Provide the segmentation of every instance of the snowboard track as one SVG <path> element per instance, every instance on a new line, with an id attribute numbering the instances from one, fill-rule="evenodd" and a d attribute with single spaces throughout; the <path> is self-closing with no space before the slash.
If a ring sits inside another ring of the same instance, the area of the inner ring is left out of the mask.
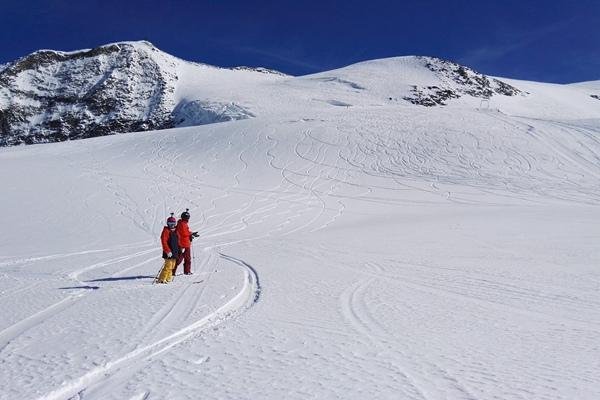
<path id="1" fill-rule="evenodd" d="M 58 388 L 37 398 L 41 400 L 58 400 L 69 399 L 75 396 L 83 397 L 87 388 L 110 378 L 119 372 L 142 361 L 148 361 L 181 343 L 196 336 L 210 328 L 214 328 L 229 320 L 237 317 L 254 305 L 259 301 L 261 292 L 258 273 L 254 267 L 242 260 L 219 252 L 220 257 L 242 268 L 244 272 L 244 283 L 241 289 L 234 297 L 217 309 L 202 318 L 183 328 L 171 334 L 145 346 L 137 348 L 115 359 L 109 361 L 91 370 L 79 377 L 62 383 Z"/>

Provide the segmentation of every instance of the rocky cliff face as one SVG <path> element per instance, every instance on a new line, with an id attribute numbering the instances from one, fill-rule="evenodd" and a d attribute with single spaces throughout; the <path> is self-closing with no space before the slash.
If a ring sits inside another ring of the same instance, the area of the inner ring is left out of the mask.
<path id="1" fill-rule="evenodd" d="M 409 96 L 402 97 L 406 100 L 414 104 L 425 106 L 429 106 L 445 105 L 448 99 L 459 98 L 465 95 L 484 99 L 488 99 L 495 95 L 509 96 L 526 95 L 522 91 L 502 81 L 477 72 L 467 67 L 448 61 L 431 57 L 416 57 L 425 67 L 436 75 L 440 83 L 439 85 L 423 86 L 414 85 Z"/>
<path id="2" fill-rule="evenodd" d="M 114 133 L 166 128 L 173 126 L 171 112 L 175 106 L 173 93 L 177 79 L 175 59 L 166 55 L 147 42 L 125 43 L 103 46 L 95 49 L 71 53 L 43 50 L 22 58 L 0 70 L 0 146 L 58 141 L 91 137 Z"/>

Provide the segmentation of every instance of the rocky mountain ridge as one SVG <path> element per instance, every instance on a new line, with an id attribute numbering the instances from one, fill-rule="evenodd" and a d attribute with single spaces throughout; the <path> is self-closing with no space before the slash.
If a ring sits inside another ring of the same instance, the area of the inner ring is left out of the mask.
<path id="1" fill-rule="evenodd" d="M 174 126 L 169 115 L 175 106 L 173 95 L 176 80 L 175 63 L 165 57 L 153 46 L 127 43 L 119 43 L 79 52 L 59 52 L 48 50 L 38 51 L 11 64 L 0 73 L 0 145 L 26 144 L 59 141 L 105 135 L 114 132 L 125 132 L 166 128 Z"/>
<path id="2" fill-rule="evenodd" d="M 447 100 L 455 98 L 459 98 L 466 95 L 483 99 L 488 99 L 495 95 L 509 96 L 526 95 L 528 94 L 498 79 L 488 77 L 469 68 L 449 61 L 433 57 L 415 57 L 425 65 L 425 67 L 436 75 L 441 81 L 442 85 L 424 86 L 414 85 L 409 95 L 402 98 L 414 104 L 426 106 L 446 105 Z"/>
<path id="3" fill-rule="evenodd" d="M 183 103 L 175 97 L 181 63 L 191 64 L 162 52 L 147 41 L 115 43 L 88 50 L 69 52 L 46 50 L 37 51 L 0 68 L 0 146 L 52 142 L 101 136 L 109 134 L 170 128 L 180 125 L 185 126 L 247 118 L 253 115 L 236 104 L 211 103 L 203 109 L 204 103 L 196 101 Z M 273 74 L 277 71 L 263 69 L 253 69 L 254 73 Z M 197 68 L 220 68 L 197 64 Z"/>

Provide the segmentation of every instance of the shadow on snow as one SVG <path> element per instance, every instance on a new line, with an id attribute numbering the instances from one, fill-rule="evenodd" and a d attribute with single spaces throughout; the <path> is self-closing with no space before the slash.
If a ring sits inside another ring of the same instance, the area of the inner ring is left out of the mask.
<path id="1" fill-rule="evenodd" d="M 106 282 L 121 281 L 134 280 L 143 279 L 154 278 L 154 276 L 143 275 L 139 275 L 137 276 L 116 277 L 101 278 L 92 280 L 84 281 L 87 282 Z"/>

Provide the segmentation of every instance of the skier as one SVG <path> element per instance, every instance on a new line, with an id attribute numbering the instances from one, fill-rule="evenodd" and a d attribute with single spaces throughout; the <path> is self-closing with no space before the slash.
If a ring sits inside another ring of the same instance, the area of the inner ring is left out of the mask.
<path id="1" fill-rule="evenodd" d="M 177 220 L 172 212 L 171 215 L 167 220 L 167 226 L 164 227 L 161 236 L 161 241 L 163 253 L 162 257 L 165 259 L 163 267 L 157 279 L 157 283 L 167 283 L 173 280 L 173 272 L 176 267 L 176 262 L 180 254 L 179 235 L 176 229 Z"/>
<path id="2" fill-rule="evenodd" d="M 188 224 L 190 217 L 189 208 L 181 214 L 181 218 L 177 222 L 177 230 L 179 237 L 179 246 L 181 250 L 175 266 L 173 270 L 173 275 L 175 275 L 178 265 L 184 260 L 184 275 L 191 275 L 191 242 L 193 238 L 198 237 L 198 232 L 194 232 L 190 231 Z"/>

